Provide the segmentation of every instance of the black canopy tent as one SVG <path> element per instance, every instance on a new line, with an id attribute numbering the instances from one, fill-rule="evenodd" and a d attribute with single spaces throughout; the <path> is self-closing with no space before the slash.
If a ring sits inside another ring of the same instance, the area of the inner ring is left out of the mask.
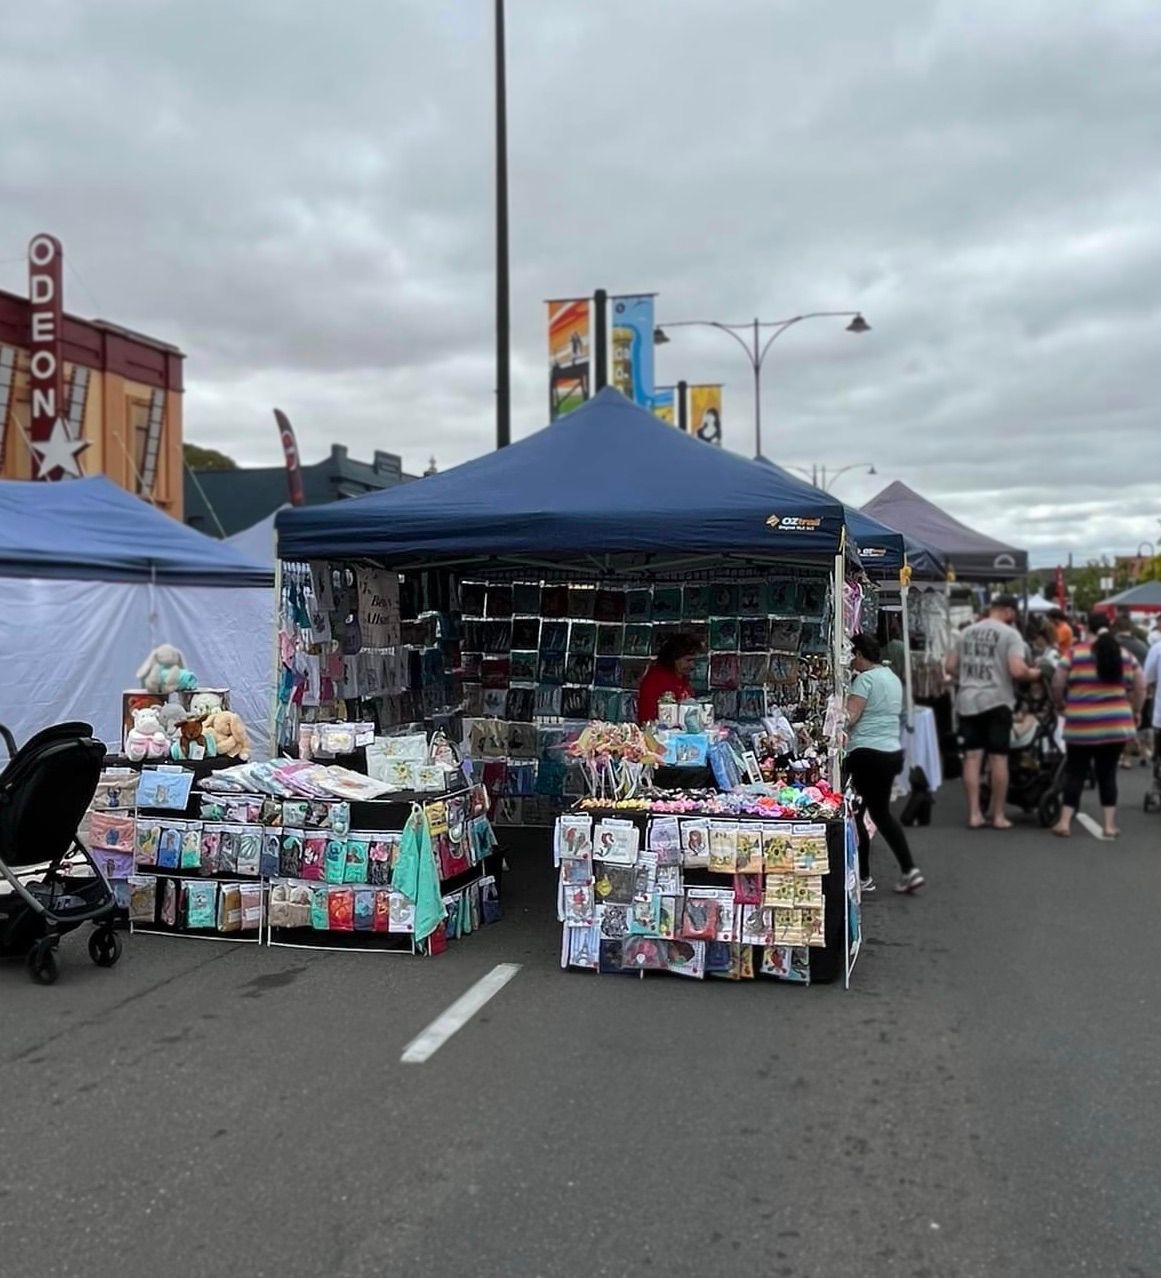
<path id="1" fill-rule="evenodd" d="M 898 532 L 927 544 L 945 557 L 959 580 L 985 583 L 1010 580 L 1025 576 L 1028 569 L 1027 552 L 986 536 L 964 524 L 901 482 L 896 480 L 862 507 L 863 511 Z"/>

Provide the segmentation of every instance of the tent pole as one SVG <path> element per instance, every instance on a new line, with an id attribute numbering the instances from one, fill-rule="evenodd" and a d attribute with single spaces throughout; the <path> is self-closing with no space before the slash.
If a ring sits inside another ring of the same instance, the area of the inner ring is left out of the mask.
<path id="1" fill-rule="evenodd" d="M 910 586 L 908 582 L 901 582 L 900 590 L 901 596 L 901 611 L 902 639 L 904 647 L 904 700 L 908 732 L 914 729 L 914 699 L 912 685 L 912 655 L 910 637 L 908 600 Z"/>
<path id="2" fill-rule="evenodd" d="M 283 565 L 281 558 L 276 555 L 275 560 L 274 587 L 275 621 L 273 641 L 273 683 L 271 699 L 270 728 L 270 746 L 271 758 L 278 758 L 280 754 L 278 737 L 279 719 L 279 692 L 281 680 L 281 625 L 283 613 L 282 601 Z"/>
<path id="3" fill-rule="evenodd" d="M 841 705 L 845 692 L 845 682 L 842 660 L 844 649 L 844 614 L 845 550 L 846 536 L 844 528 L 839 551 L 834 560 L 833 585 L 834 604 L 832 654 L 833 671 L 832 676 L 834 695 Z M 831 753 L 829 783 L 836 792 L 840 789 L 842 772 L 841 752 L 837 742 Z"/>

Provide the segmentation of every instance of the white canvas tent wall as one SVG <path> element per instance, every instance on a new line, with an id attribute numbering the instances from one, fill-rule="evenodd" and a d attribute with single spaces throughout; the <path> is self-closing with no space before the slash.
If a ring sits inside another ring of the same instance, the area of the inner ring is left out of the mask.
<path id="1" fill-rule="evenodd" d="M 276 543 L 275 520 L 279 511 L 290 507 L 284 504 L 259 522 L 224 539 L 224 544 L 231 546 L 252 561 L 266 565 L 273 571 L 276 561 Z"/>
<path id="2" fill-rule="evenodd" d="M 101 477 L 58 483 L 0 481 L 0 718 L 21 742 L 47 724 L 76 718 L 92 723 L 97 735 L 115 749 L 119 741 L 121 692 L 136 686 L 135 671 L 151 648 L 164 641 L 178 646 L 204 686 L 230 686 L 233 706 L 249 727 L 258 757 L 268 754 L 273 685 L 276 614 L 272 571 L 225 545 L 179 523 Z"/>

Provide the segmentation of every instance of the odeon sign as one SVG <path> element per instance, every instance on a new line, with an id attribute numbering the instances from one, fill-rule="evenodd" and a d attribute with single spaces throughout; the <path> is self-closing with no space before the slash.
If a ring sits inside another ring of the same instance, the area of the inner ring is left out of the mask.
<path id="1" fill-rule="evenodd" d="M 62 305 L 62 250 L 60 242 L 52 235 L 40 234 L 32 239 L 28 248 L 30 319 L 30 439 L 37 442 L 49 439 L 54 425 L 63 410 L 63 366 L 61 353 Z"/>

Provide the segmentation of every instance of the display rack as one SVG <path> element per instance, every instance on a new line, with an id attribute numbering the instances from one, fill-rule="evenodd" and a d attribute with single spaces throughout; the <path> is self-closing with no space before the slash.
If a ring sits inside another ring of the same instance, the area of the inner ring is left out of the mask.
<path id="1" fill-rule="evenodd" d="M 368 862 L 374 844 L 401 840 L 407 819 L 418 808 L 422 810 L 434 841 L 441 893 L 445 907 L 445 936 L 452 941 L 499 917 L 500 860 L 487 815 L 487 796 L 482 787 L 464 785 L 437 795 L 423 792 L 351 804 L 352 829 L 349 838 L 368 840 Z M 393 892 L 388 877 L 378 882 L 349 880 L 327 883 L 281 874 L 270 877 L 271 892 L 283 885 L 290 890 L 313 894 L 328 889 L 365 895 L 391 893 L 388 930 L 357 927 L 356 900 L 352 900 L 351 928 L 342 930 L 299 925 L 277 926 L 273 904 L 269 916 L 266 943 L 273 946 L 365 952 L 413 954 L 421 951 L 410 929 L 390 925 L 401 921 L 393 902 L 400 894 Z M 457 910 L 465 897 L 467 901 L 467 926 L 461 930 L 460 915 L 451 916 L 453 901 Z M 484 910 L 484 889 L 489 890 L 489 909 Z M 435 952 L 429 944 L 422 952 Z"/>
<path id="2" fill-rule="evenodd" d="M 391 881 L 407 818 L 420 812 L 432 836 L 432 850 L 447 917 L 437 936 L 423 946 L 424 952 L 439 952 L 447 939 L 456 939 L 499 917 L 501 859 L 487 814 L 488 796 L 482 785 L 469 785 L 457 767 L 444 791 L 399 792 L 375 801 L 285 798 L 190 788 L 184 807 L 157 807 L 135 801 L 145 790 L 138 771 L 105 774 L 91 818 L 100 837 L 117 848 L 98 852 L 118 872 L 131 932 L 308 948 L 414 953 L 419 949 L 406 924 L 415 907 Z M 327 927 L 315 913 L 309 926 L 278 926 L 282 912 L 287 893 L 326 891 Z M 223 887 L 257 888 L 257 916 L 252 927 L 236 928 L 229 913 L 216 914 Z M 203 778 L 221 764 L 209 760 L 182 765 L 182 772 Z M 375 899 L 390 922 L 386 930 L 375 925 Z M 209 924 L 207 884 L 212 887 L 213 924 Z M 197 923 L 191 925 L 187 905 L 195 903 Z M 331 895 L 339 897 L 332 916 Z"/>
<path id="3" fill-rule="evenodd" d="M 751 815 L 690 815 L 591 807 L 564 815 L 556 824 L 553 850 L 560 869 L 558 915 L 563 925 L 561 966 L 608 972 L 664 971 L 689 976 L 719 975 L 739 979 L 762 975 L 795 982 L 830 982 L 841 975 L 848 986 L 862 941 L 853 824 L 845 818 L 816 821 L 782 821 Z"/>

